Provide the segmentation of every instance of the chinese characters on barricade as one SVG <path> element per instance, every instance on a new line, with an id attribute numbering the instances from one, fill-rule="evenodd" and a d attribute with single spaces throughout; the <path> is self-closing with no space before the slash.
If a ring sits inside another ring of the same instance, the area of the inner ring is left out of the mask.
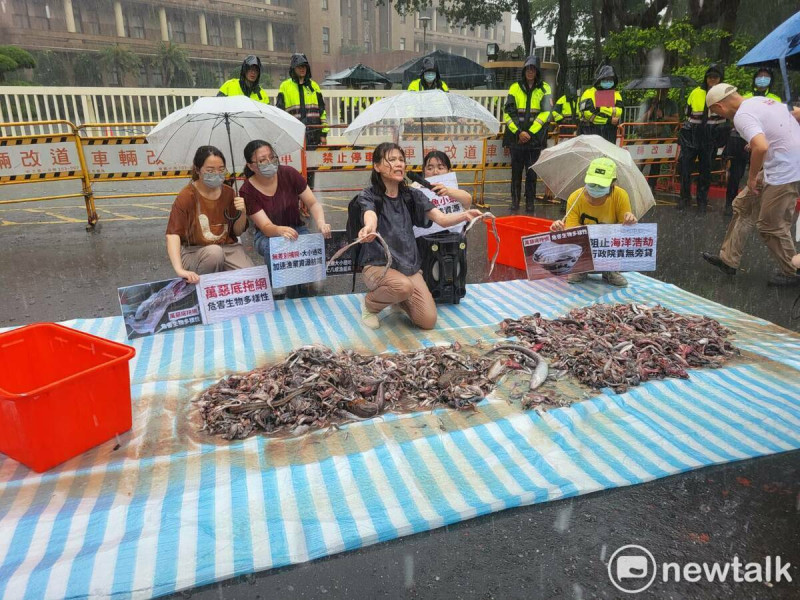
<path id="1" fill-rule="evenodd" d="M 80 171 L 80 163 L 76 146 L 73 140 L 61 143 L 23 144 L 14 146 L 0 146 L 0 176 L 9 176 L 59 172 Z"/>
<path id="2" fill-rule="evenodd" d="M 142 173 L 164 171 L 187 170 L 191 165 L 166 164 L 160 158 L 156 150 L 144 144 L 120 144 L 116 145 L 84 145 L 84 153 L 88 170 L 92 174 Z"/>
<path id="3" fill-rule="evenodd" d="M 650 223 L 630 226 L 620 225 L 596 225 L 577 227 L 558 232 L 551 232 L 523 237 L 522 241 L 528 278 L 532 280 L 575 273 L 615 271 L 654 271 L 656 266 L 657 224 Z"/>
<path id="4" fill-rule="evenodd" d="M 259 266 L 249 268 L 211 274 L 201 276 L 198 291 L 203 322 L 207 324 L 220 322 L 234 318 L 264 312 L 274 311 L 274 302 L 271 291 L 268 266 Z"/>
<path id="5" fill-rule="evenodd" d="M 429 199 L 434 206 L 446 214 L 465 212 L 461 203 L 447 196 L 437 196 L 434 191 L 419 187 L 420 191 Z M 458 183 L 456 174 L 452 172 L 446 174 L 425 178 L 431 183 L 441 183 L 450 188 L 458 188 Z M 415 237 L 420 237 L 430 235 L 445 230 L 442 226 L 433 223 L 427 228 L 413 227 Z M 466 225 L 463 222 L 446 229 L 454 233 L 460 233 Z"/>
<path id="6" fill-rule="evenodd" d="M 319 233 L 311 234 L 299 235 L 297 240 L 291 241 L 281 237 L 273 237 L 270 241 L 270 252 L 273 287 L 282 287 L 307 283 L 325 279 L 326 273 L 324 236 Z"/>
<path id="7" fill-rule="evenodd" d="M 653 144 L 637 144 L 633 143 L 625 146 L 625 148 L 631 155 L 635 162 L 640 162 L 661 159 L 675 159 L 677 151 L 677 143 Z"/>

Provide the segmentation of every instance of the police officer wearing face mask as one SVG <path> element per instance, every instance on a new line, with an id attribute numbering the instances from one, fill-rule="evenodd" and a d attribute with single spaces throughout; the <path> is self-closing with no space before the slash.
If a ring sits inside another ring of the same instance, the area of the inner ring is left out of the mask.
<path id="1" fill-rule="evenodd" d="M 269 105 L 269 98 L 265 90 L 262 89 L 259 84 L 261 71 L 261 61 L 256 55 L 249 55 L 243 61 L 238 79 L 231 79 L 225 82 L 221 87 L 217 95 L 220 96 L 234 96 L 243 95 Z"/>
<path id="2" fill-rule="evenodd" d="M 615 144 L 617 135 L 617 125 L 621 122 L 623 111 L 623 105 L 620 92 L 616 90 L 618 79 L 614 69 L 611 65 L 601 65 L 595 74 L 594 85 L 586 90 L 581 96 L 579 104 L 580 121 L 577 134 L 596 134 Z"/>
<path id="3" fill-rule="evenodd" d="M 408 87 L 408 91 L 421 91 L 438 89 L 447 92 L 449 91 L 447 84 L 441 80 L 440 72 L 433 57 L 427 56 L 422 60 L 422 68 L 420 78 L 413 80 Z"/>
<path id="4" fill-rule="evenodd" d="M 726 196 L 725 215 L 729 216 L 733 214 L 732 203 L 738 193 L 741 180 L 745 172 L 749 158 L 749 153 L 746 147 L 746 143 L 734 128 L 725 147 L 725 155 L 729 160 Z M 781 102 L 781 97 L 771 92 L 770 88 L 774 78 L 772 70 L 768 68 L 761 68 L 754 74 L 752 91 L 742 95 L 745 99 L 757 96 L 763 96 Z"/>

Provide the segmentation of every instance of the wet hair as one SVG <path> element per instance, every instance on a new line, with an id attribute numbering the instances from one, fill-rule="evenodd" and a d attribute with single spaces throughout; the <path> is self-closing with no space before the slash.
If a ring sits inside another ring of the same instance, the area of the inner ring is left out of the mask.
<path id="1" fill-rule="evenodd" d="M 214 146 L 208 145 L 198 147 L 193 160 L 192 180 L 199 180 L 199 173 L 205 162 L 210 156 L 216 156 L 222 159 L 224 167 L 226 164 L 226 160 L 224 154 L 219 149 Z"/>
<path id="2" fill-rule="evenodd" d="M 441 163 L 445 165 L 448 171 L 452 170 L 451 162 L 449 158 L 445 152 L 438 150 L 431 151 L 425 156 L 422 168 L 423 170 L 427 167 L 428 163 L 431 159 L 438 159 Z"/>
<path id="3" fill-rule="evenodd" d="M 405 152 L 398 144 L 391 142 L 383 142 L 377 146 L 373 152 L 373 167 L 378 164 L 393 150 L 398 150 L 405 161 Z M 379 195 L 383 196 L 386 192 L 386 187 L 380 174 L 373 168 L 370 181 L 372 187 Z M 405 180 L 399 183 L 401 192 L 405 186 Z"/>
<path id="4" fill-rule="evenodd" d="M 278 156 L 274 148 L 270 143 L 260 139 L 252 140 L 245 146 L 244 151 L 245 167 L 243 171 L 245 178 L 249 178 L 256 174 L 249 168 L 248 163 L 253 163 L 253 158 L 257 150 L 263 147 L 269 148 L 273 155 Z"/>

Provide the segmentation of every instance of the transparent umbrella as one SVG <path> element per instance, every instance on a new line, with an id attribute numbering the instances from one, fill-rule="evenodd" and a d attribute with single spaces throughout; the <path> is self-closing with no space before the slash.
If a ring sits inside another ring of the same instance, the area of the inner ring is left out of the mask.
<path id="1" fill-rule="evenodd" d="M 272 144 L 278 156 L 288 154 L 304 147 L 305 125 L 287 113 L 273 106 L 254 101 L 244 96 L 227 97 L 207 97 L 199 99 L 190 105 L 169 115 L 156 125 L 147 136 L 147 142 L 155 147 L 159 159 L 166 163 L 189 167 L 197 149 L 201 145 L 212 145 L 227 153 L 231 172 L 235 173 L 236 160 L 243 161 L 243 149 L 251 140 L 262 139 Z"/>
<path id="2" fill-rule="evenodd" d="M 367 129 L 376 134 L 384 133 L 388 128 L 396 140 L 403 137 L 407 130 L 419 131 L 424 145 L 424 123 L 429 123 L 429 129 L 435 127 L 437 133 L 455 133 L 457 129 L 462 133 L 478 136 L 488 136 L 499 132 L 500 122 L 486 109 L 474 100 L 455 92 L 431 91 L 411 91 L 384 98 L 374 103 L 361 113 L 343 133 L 353 144 Z"/>
<path id="3" fill-rule="evenodd" d="M 618 184 L 627 192 L 630 198 L 632 211 L 639 220 L 655 203 L 651 189 L 628 151 L 613 144 L 598 135 L 581 135 L 542 151 L 539 159 L 532 167 L 550 189 L 556 197 L 566 200 L 572 192 L 583 187 L 586 170 L 593 159 L 601 157 L 607 157 L 615 161 L 617 165 Z"/>

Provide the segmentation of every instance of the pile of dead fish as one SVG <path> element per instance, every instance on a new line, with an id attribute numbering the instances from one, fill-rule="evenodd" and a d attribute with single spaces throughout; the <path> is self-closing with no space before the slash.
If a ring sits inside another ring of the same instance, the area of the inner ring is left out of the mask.
<path id="1" fill-rule="evenodd" d="M 550 370 L 566 372 L 577 378 L 580 382 L 595 388 L 609 387 L 620 393 L 647 380 L 669 377 L 688 378 L 687 368 L 697 367 L 718 367 L 738 352 L 728 340 L 731 332 L 715 320 L 704 316 L 680 314 L 659 306 L 651 307 L 637 304 L 617 305 L 600 304 L 573 310 L 564 317 L 551 320 L 544 319 L 538 313 L 518 320 L 506 319 L 501 324 L 501 332 L 530 346 L 550 360 Z"/>
<path id="2" fill-rule="evenodd" d="M 324 346 L 307 346 L 297 349 L 281 363 L 225 378 L 205 391 L 197 400 L 204 430 L 227 439 L 241 439 L 255 433 L 300 435 L 308 431 L 375 416 L 389 410 L 406 411 L 439 405 L 460 409 L 468 409 L 485 397 L 494 386 L 494 382 L 510 369 L 522 370 L 529 365 L 533 374 L 531 386 L 540 384 L 547 377 L 546 362 L 529 349 L 515 344 L 501 344 L 482 354 L 464 349 L 458 344 L 388 355 L 363 355 L 350 351 L 335 352 Z"/>

